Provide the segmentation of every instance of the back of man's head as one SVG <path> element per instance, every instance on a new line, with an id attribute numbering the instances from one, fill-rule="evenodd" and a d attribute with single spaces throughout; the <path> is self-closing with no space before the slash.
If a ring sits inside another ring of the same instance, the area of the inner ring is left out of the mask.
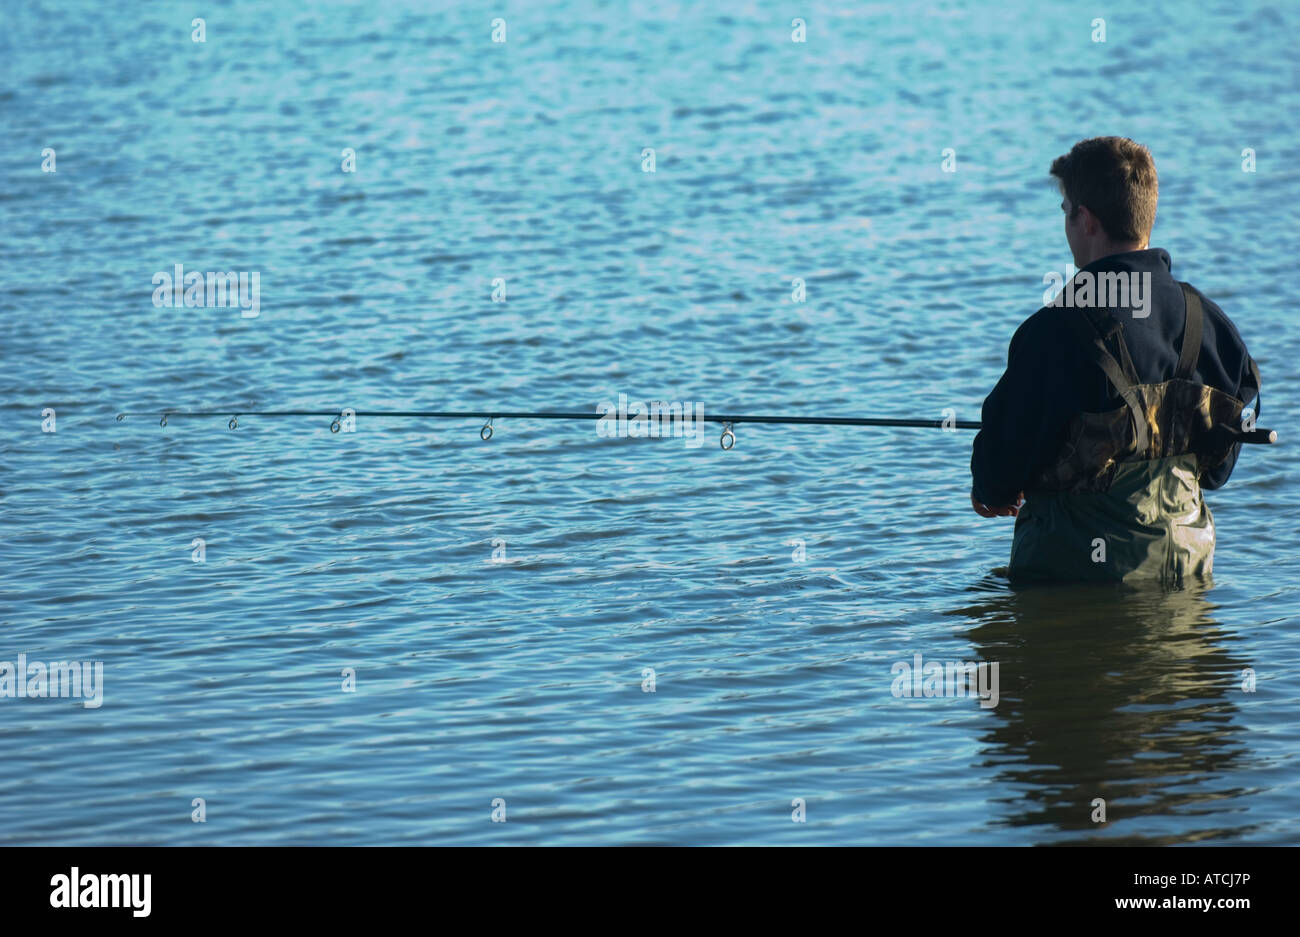
<path id="1" fill-rule="evenodd" d="M 1158 181 L 1153 159 L 1147 147 L 1127 138 L 1107 135 L 1080 141 L 1066 154 L 1054 159 L 1050 172 L 1058 181 L 1074 212 L 1085 205 L 1097 219 L 1107 236 L 1115 244 L 1147 244 L 1154 223 L 1158 194 Z"/>

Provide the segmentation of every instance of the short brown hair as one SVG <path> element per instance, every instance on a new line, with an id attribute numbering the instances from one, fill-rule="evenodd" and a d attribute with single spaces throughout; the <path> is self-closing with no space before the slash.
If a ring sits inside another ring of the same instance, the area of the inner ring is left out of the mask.
<path id="1" fill-rule="evenodd" d="M 1050 173 L 1058 179 L 1063 194 L 1071 201 L 1072 215 L 1080 205 L 1086 206 L 1097 218 L 1108 237 L 1115 243 L 1147 243 L 1154 223 L 1158 194 L 1158 181 L 1153 159 L 1147 148 L 1128 138 L 1109 136 L 1081 140 L 1066 154 L 1053 160 Z"/>

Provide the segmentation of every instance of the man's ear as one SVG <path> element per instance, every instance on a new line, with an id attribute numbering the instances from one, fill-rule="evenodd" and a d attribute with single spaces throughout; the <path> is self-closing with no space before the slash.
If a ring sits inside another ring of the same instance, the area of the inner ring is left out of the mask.
<path id="1" fill-rule="evenodd" d="M 1079 205 L 1078 210 L 1082 216 L 1082 228 L 1085 235 L 1091 237 L 1095 236 L 1101 232 L 1101 227 L 1099 221 L 1086 205 Z"/>

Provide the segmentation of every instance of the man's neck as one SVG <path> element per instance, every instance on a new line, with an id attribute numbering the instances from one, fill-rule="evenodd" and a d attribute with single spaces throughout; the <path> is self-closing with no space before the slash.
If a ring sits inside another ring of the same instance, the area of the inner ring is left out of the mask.
<path id="1" fill-rule="evenodd" d="M 1115 255 L 1148 249 L 1148 243 L 1137 243 L 1131 242 L 1127 244 L 1118 244 L 1108 243 L 1104 245 L 1099 245 L 1093 249 L 1092 254 L 1084 263 L 1080 264 L 1080 268 L 1085 267 L 1099 260 Z"/>

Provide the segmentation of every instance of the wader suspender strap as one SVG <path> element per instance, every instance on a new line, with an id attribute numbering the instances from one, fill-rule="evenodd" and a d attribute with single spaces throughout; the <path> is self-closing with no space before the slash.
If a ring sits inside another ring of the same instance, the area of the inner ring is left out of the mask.
<path id="1" fill-rule="evenodd" d="M 1203 306 L 1198 297 L 1187 282 L 1179 282 L 1186 300 L 1186 322 L 1180 352 L 1180 358 L 1175 378 L 1190 380 L 1198 362 L 1203 332 Z M 1249 403 L 1260 390 L 1261 380 L 1257 364 L 1252 358 L 1247 357 L 1248 381 L 1243 381 L 1240 395 L 1244 403 Z M 1254 393 L 1248 395 L 1243 391 L 1247 387 L 1253 388 Z"/>
<path id="2" fill-rule="evenodd" d="M 1105 346 L 1102 334 L 1085 307 L 1065 312 L 1065 319 L 1072 330 L 1090 352 L 1094 361 L 1102 370 L 1117 393 L 1128 405 L 1133 423 L 1136 449 L 1140 458 L 1148 447 L 1148 431 L 1146 414 L 1135 389 L 1138 382 L 1122 333 L 1122 325 L 1116 320 L 1108 316 L 1110 328 L 1106 335 L 1116 333 L 1125 367 L 1120 364 Z"/>
<path id="3" fill-rule="evenodd" d="M 1199 359 L 1202 341 L 1203 325 L 1203 308 L 1198 296 L 1186 282 L 1180 282 L 1186 305 L 1185 327 L 1181 342 L 1180 355 L 1174 379 L 1191 380 Z"/>

